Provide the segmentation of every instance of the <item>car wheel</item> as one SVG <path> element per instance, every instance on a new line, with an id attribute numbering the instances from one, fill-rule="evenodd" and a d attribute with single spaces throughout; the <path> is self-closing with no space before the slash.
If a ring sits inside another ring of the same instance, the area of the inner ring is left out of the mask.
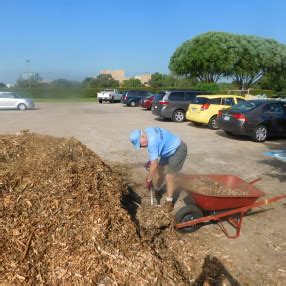
<path id="1" fill-rule="evenodd" d="M 26 110 L 27 108 L 25 104 L 24 103 L 20 103 L 18 106 L 18 109 L 22 111 Z"/>
<path id="2" fill-rule="evenodd" d="M 102 99 L 100 99 L 98 100 L 100 104 L 102 103 Z"/>
<path id="3" fill-rule="evenodd" d="M 217 124 L 217 116 L 213 116 L 210 120 L 208 124 L 209 128 L 213 130 L 217 130 L 218 129 Z"/>
<path id="4" fill-rule="evenodd" d="M 183 122 L 185 119 L 185 112 L 181 110 L 177 110 L 173 113 L 172 120 L 175 122 Z"/>
<path id="5" fill-rule="evenodd" d="M 266 139 L 268 134 L 268 130 L 266 126 L 262 125 L 260 125 L 256 127 L 253 132 L 252 139 L 256 142 L 264 142 Z"/>
<path id="6" fill-rule="evenodd" d="M 136 105 L 135 101 L 132 101 L 128 104 L 132 107 L 135 107 Z"/>
<path id="7" fill-rule="evenodd" d="M 114 103 L 114 99 L 113 96 L 110 100 L 110 103 Z"/>
<path id="8" fill-rule="evenodd" d="M 193 205 L 186 205 L 178 211 L 175 215 L 175 222 L 176 224 L 185 222 L 197 219 L 203 217 L 203 213 L 197 206 Z M 197 225 L 190 226 L 183 228 L 178 229 L 179 232 L 185 233 L 189 233 L 193 232 L 197 230 L 201 227 L 202 224 L 195 224 Z"/>

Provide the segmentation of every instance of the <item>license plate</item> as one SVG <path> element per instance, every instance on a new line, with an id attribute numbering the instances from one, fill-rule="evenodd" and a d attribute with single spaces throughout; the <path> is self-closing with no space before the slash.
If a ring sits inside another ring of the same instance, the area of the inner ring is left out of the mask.
<path id="1" fill-rule="evenodd" d="M 192 111 L 195 111 L 196 109 L 197 108 L 192 108 Z"/>
<path id="2" fill-rule="evenodd" d="M 225 121 L 229 121 L 230 120 L 230 116 L 225 115 L 224 118 Z"/>

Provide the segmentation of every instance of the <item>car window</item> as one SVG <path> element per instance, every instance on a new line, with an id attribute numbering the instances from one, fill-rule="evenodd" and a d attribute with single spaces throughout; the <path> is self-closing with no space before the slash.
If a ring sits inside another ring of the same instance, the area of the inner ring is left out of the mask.
<path id="1" fill-rule="evenodd" d="M 5 94 L 4 92 L 1 96 L 1 98 L 14 98 L 13 93 L 7 92 Z"/>
<path id="2" fill-rule="evenodd" d="M 253 102 L 245 101 L 240 103 L 239 103 L 231 107 L 233 108 L 230 109 L 235 110 L 244 111 L 248 111 L 254 109 L 260 105 L 262 103 L 260 102 Z"/>
<path id="3" fill-rule="evenodd" d="M 137 92 L 135 91 L 129 91 L 128 94 L 128 96 L 136 96 L 137 94 Z"/>
<path id="4" fill-rule="evenodd" d="M 241 98 L 236 98 L 237 102 L 237 103 L 244 102 L 246 100 Z"/>
<path id="5" fill-rule="evenodd" d="M 181 92 L 177 91 L 179 92 L 172 92 L 169 96 L 169 100 L 178 100 L 182 101 L 185 100 L 184 95 L 185 97 L 185 92 Z"/>
<path id="6" fill-rule="evenodd" d="M 209 102 L 211 103 L 209 104 L 220 105 L 221 103 L 221 98 L 211 98 Z"/>
<path id="7" fill-rule="evenodd" d="M 148 94 L 148 92 L 144 91 L 138 91 L 138 96 L 142 97 L 146 97 Z"/>
<path id="8" fill-rule="evenodd" d="M 161 92 L 163 93 L 156 94 L 154 98 L 154 101 L 158 101 L 162 99 L 164 97 L 165 93 Z"/>
<path id="9" fill-rule="evenodd" d="M 234 99 L 232 98 L 222 98 L 221 104 L 224 105 L 231 106 L 235 104 Z"/>
<path id="10" fill-rule="evenodd" d="M 205 97 L 196 97 L 196 98 L 192 104 L 205 104 L 209 102 L 209 99 Z"/>
<path id="11" fill-rule="evenodd" d="M 186 96 L 185 96 L 187 101 L 194 101 L 196 97 L 196 96 L 197 95 L 192 92 L 186 92 Z"/>
<path id="12" fill-rule="evenodd" d="M 269 104 L 264 107 L 263 109 L 263 113 L 267 114 L 278 115 L 284 114 L 284 111 L 282 105 L 278 103 L 272 103 L 274 104 Z"/>

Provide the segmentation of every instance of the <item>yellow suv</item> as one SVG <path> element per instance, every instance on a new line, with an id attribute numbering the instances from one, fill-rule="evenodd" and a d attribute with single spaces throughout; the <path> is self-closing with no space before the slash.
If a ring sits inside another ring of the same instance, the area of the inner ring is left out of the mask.
<path id="1" fill-rule="evenodd" d="M 189 106 L 186 115 L 187 120 L 192 122 L 197 125 L 203 124 L 207 124 L 211 129 L 218 129 L 217 126 L 216 120 L 219 110 L 230 108 L 233 105 L 245 100 L 243 97 L 234 95 L 199 95 Z"/>

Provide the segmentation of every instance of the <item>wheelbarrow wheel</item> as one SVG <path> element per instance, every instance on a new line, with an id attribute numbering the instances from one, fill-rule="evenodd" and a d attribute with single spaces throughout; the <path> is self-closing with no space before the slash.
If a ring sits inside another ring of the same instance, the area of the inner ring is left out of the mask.
<path id="1" fill-rule="evenodd" d="M 182 208 L 178 210 L 178 211 L 175 215 L 175 220 L 176 224 L 185 222 L 189 221 L 203 217 L 203 213 L 197 206 L 193 205 L 187 205 Z M 179 232 L 186 233 L 191 233 L 197 230 L 201 227 L 202 224 L 197 224 L 195 225 L 183 228 L 177 229 Z"/>

